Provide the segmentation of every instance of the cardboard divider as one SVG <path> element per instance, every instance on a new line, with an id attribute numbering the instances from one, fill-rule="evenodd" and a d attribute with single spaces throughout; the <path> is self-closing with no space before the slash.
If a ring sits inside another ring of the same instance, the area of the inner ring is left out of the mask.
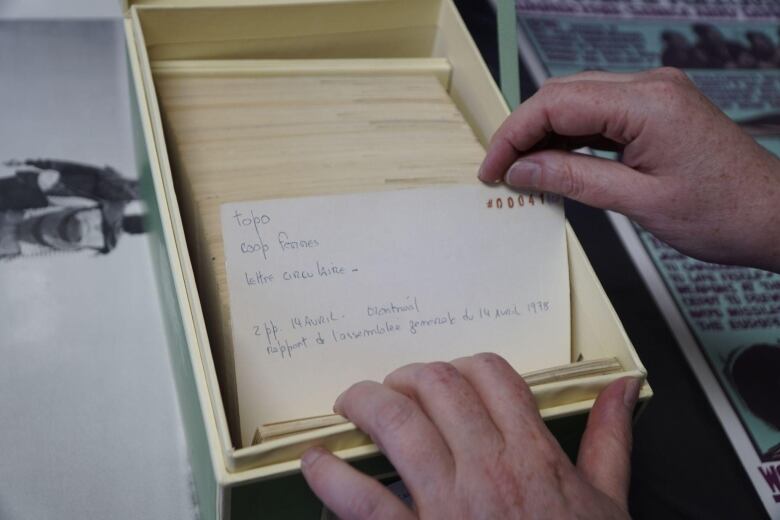
<path id="1" fill-rule="evenodd" d="M 241 60 L 161 60 L 150 63 L 155 78 L 178 77 L 274 77 L 320 76 L 367 75 L 375 76 L 388 75 L 412 75 L 429 74 L 435 76 L 445 90 L 449 90 L 452 68 L 448 60 L 441 58 L 386 58 L 382 59 L 339 59 Z"/>

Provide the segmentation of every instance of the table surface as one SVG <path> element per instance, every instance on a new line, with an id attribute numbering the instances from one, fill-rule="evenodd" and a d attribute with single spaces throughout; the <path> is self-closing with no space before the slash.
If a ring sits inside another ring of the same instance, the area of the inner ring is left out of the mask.
<path id="1" fill-rule="evenodd" d="M 134 273 L 137 291 L 122 298 L 137 335 L 117 337 L 96 356 L 94 349 L 76 348 L 63 353 L 53 341 L 29 342 L 21 352 L 16 344 L 0 339 L 0 425 L 0 449 L 4 454 L 0 469 L 0 518 L 193 518 L 197 516 L 191 495 L 189 470 L 151 268 L 151 258 Z M 637 518 L 759 518 L 766 515 L 715 416 L 661 316 L 603 212 L 567 202 L 567 215 L 649 372 L 655 396 L 636 424 L 630 511 Z M 116 18 L 121 14 L 116 0 L 4 0 L 0 5 L 0 37 L 8 24 L 3 21 L 36 18 Z M 493 74 L 497 76 L 495 15 L 486 0 L 455 0 Z M 520 72 L 524 98 L 534 90 L 526 71 Z M 0 264 L 0 277 L 9 264 Z"/>

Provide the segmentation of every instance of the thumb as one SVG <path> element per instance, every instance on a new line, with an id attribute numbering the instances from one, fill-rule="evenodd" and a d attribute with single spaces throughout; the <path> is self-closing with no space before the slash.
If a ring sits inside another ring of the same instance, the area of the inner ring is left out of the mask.
<path id="1" fill-rule="evenodd" d="M 621 507 L 627 511 L 627 500 L 630 475 L 630 461 L 632 438 L 632 413 L 638 397 L 641 379 L 637 378 L 623 378 L 610 384 L 599 394 L 590 413 L 579 451 L 577 465 L 584 477 L 596 488 L 614 500 Z"/>
<path id="2" fill-rule="evenodd" d="M 522 189 L 531 189 L 554 193 L 600 208 L 612 210 L 629 215 L 641 212 L 648 202 L 648 195 L 658 191 L 656 187 L 657 179 L 637 171 L 619 162 L 574 152 L 558 150 L 544 150 L 526 155 L 519 159 L 507 170 L 505 181 L 508 185 Z"/>

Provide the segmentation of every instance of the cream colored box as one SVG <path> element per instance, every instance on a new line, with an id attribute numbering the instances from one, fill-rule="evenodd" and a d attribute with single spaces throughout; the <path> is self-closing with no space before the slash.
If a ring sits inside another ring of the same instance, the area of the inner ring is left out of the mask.
<path id="1" fill-rule="evenodd" d="M 436 78 L 483 147 L 509 111 L 451 0 L 229 0 L 220 2 L 204 0 L 139 0 L 126 5 L 126 29 L 128 48 L 138 106 L 139 156 L 148 166 L 152 209 L 158 227 L 155 239 L 160 291 L 166 308 L 171 354 L 200 510 L 204 518 L 316 518 L 322 508 L 300 477 L 298 457 L 307 447 L 321 443 L 372 475 L 391 475 L 392 469 L 368 438 L 348 423 L 298 434 L 246 448 L 235 447 L 235 413 L 230 350 L 224 338 L 224 309 L 219 303 L 218 274 L 207 260 L 217 258 L 208 244 L 200 212 L 205 206 L 193 200 L 195 178 L 187 178 L 187 169 L 178 168 L 171 122 L 158 98 L 162 80 L 173 76 L 201 78 L 351 74 L 424 75 Z M 645 377 L 645 371 L 571 228 L 567 226 L 572 306 L 572 361 L 616 357 L 621 369 L 610 373 L 533 386 L 542 415 L 565 449 L 575 447 L 594 398 L 607 383 L 628 375 Z M 640 394 L 644 401 L 652 395 L 646 382 Z"/>

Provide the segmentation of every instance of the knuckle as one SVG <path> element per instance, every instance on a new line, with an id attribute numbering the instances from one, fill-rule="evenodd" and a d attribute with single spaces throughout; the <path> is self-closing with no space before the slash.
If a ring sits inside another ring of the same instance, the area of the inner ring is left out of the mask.
<path id="1" fill-rule="evenodd" d="M 454 381 L 461 377 L 459 372 L 452 364 L 444 362 L 434 362 L 426 364 L 422 369 L 421 367 L 419 378 L 421 383 L 428 385 L 449 385 Z"/>
<path id="2" fill-rule="evenodd" d="M 568 84 L 556 81 L 549 81 L 544 83 L 535 95 L 541 98 L 556 98 L 561 95 L 561 91 L 571 86 Z"/>
<path id="3" fill-rule="evenodd" d="M 678 68 L 666 66 L 667 67 L 661 67 L 652 71 L 657 75 L 665 78 L 668 80 L 687 84 L 689 81 L 688 77 L 683 71 Z"/>
<path id="4" fill-rule="evenodd" d="M 663 106 L 670 110 L 675 111 L 686 106 L 689 102 L 689 96 L 692 89 L 692 85 L 687 79 L 687 77 L 678 79 L 669 77 L 669 73 L 665 74 L 650 81 L 645 84 L 646 88 L 648 94 Z M 673 77 L 678 73 L 672 73 Z M 680 72 L 679 73 L 684 76 L 684 73 Z"/>
<path id="5" fill-rule="evenodd" d="M 481 352 L 471 356 L 474 360 L 482 364 L 493 368 L 497 368 L 503 370 L 510 370 L 514 372 L 514 369 L 505 358 L 500 355 L 493 352 Z"/>
<path id="6" fill-rule="evenodd" d="M 522 408 L 536 409 L 536 403 L 535 398 L 529 386 L 519 373 L 502 357 L 494 353 L 486 352 L 474 355 L 473 358 L 477 361 L 495 372 L 495 377 L 499 377 L 507 383 L 512 390 L 512 394 Z"/>
<path id="7" fill-rule="evenodd" d="M 536 405 L 535 399 L 530 386 L 522 376 L 518 374 L 517 381 L 517 391 L 531 399 L 535 407 Z"/>
<path id="8" fill-rule="evenodd" d="M 546 93 L 554 90 L 559 82 L 555 80 L 554 76 L 546 79 L 539 88 L 536 94 Z"/>
<path id="9" fill-rule="evenodd" d="M 577 199 L 582 197 L 586 190 L 586 186 L 584 178 L 582 174 L 572 163 L 569 159 L 563 159 L 557 162 L 555 176 L 561 193 L 570 198 Z"/>
<path id="10" fill-rule="evenodd" d="M 508 362 L 504 358 L 497 354 L 492 352 L 482 352 L 474 355 L 473 358 L 479 362 L 492 366 L 509 366 Z"/>
<path id="11" fill-rule="evenodd" d="M 400 430 L 413 418 L 416 412 L 416 405 L 408 398 L 400 395 L 396 397 L 391 398 L 376 408 L 375 413 L 375 422 L 378 432 L 385 432 L 391 434 Z"/>
<path id="12" fill-rule="evenodd" d="M 512 383 L 513 393 L 518 402 L 519 408 L 526 411 L 526 412 L 535 416 L 538 414 L 538 406 L 536 398 L 527 382 L 523 378 L 518 376 Z"/>
<path id="13" fill-rule="evenodd" d="M 663 79 L 658 79 L 649 83 L 648 87 L 653 94 L 663 97 L 663 102 L 673 101 L 681 96 L 682 92 L 680 85 L 674 82 Z"/>
<path id="14" fill-rule="evenodd" d="M 400 367 L 396 369 L 385 377 L 382 383 L 386 385 L 392 386 L 398 382 L 403 380 L 405 376 L 414 371 L 414 370 L 423 363 L 411 363 Z"/>
<path id="15" fill-rule="evenodd" d="M 359 518 L 365 520 L 378 520 L 383 516 L 381 507 L 382 497 L 377 489 L 372 489 L 359 493 L 352 494 L 349 502 L 347 508 L 355 518 Z"/>

